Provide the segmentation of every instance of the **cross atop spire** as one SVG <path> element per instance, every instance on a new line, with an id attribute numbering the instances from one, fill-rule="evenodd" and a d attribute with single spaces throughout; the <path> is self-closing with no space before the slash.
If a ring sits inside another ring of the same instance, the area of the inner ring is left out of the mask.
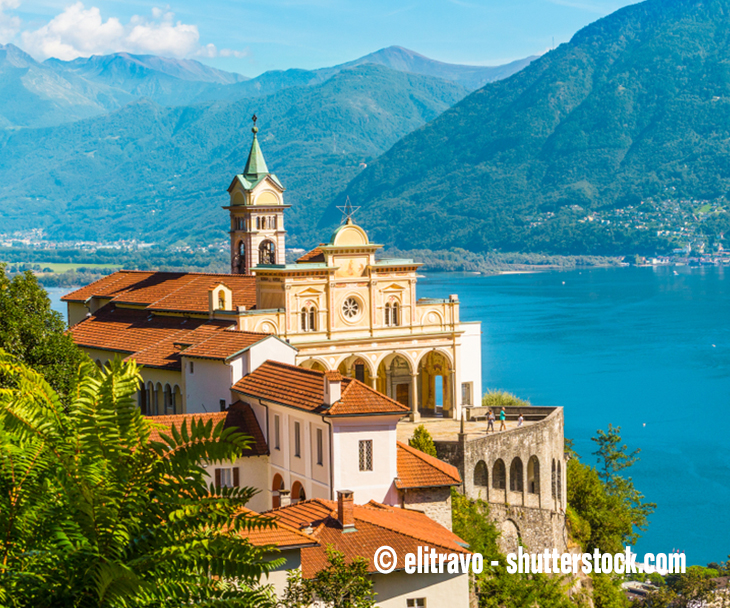
<path id="1" fill-rule="evenodd" d="M 256 124 L 258 117 L 254 114 L 252 118 L 253 126 L 251 130 L 253 134 L 253 141 L 244 171 L 244 176 L 257 178 L 269 173 L 265 160 L 258 143 L 257 136 L 258 128 Z"/>

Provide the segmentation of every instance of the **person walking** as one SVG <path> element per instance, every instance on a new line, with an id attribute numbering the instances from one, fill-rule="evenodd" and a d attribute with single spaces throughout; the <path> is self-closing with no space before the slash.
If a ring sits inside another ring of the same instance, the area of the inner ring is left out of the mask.
<path id="1" fill-rule="evenodd" d="M 488 422 L 487 431 L 487 435 L 491 429 L 492 432 L 494 432 L 494 426 L 495 416 L 492 410 L 490 409 L 489 409 L 487 417 Z"/>
<path id="2" fill-rule="evenodd" d="M 505 422 L 506 418 L 506 413 L 503 406 L 502 406 L 499 417 L 500 421 L 500 431 L 506 430 L 506 426 Z"/>
<path id="3" fill-rule="evenodd" d="M 518 419 L 517 427 L 519 427 L 523 426 L 523 421 L 524 421 L 522 413 L 520 413 Z"/>

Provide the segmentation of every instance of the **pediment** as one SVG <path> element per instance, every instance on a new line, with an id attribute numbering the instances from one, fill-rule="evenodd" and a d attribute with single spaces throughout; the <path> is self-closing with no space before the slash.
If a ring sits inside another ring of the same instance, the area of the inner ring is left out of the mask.
<path id="1" fill-rule="evenodd" d="M 382 291 L 403 291 L 407 288 L 403 286 L 398 284 L 394 283 L 386 287 L 382 288 Z"/>
<path id="2" fill-rule="evenodd" d="M 322 290 L 318 290 L 313 288 L 308 288 L 296 294 L 299 296 L 304 297 L 317 296 L 322 294 L 323 292 Z"/>

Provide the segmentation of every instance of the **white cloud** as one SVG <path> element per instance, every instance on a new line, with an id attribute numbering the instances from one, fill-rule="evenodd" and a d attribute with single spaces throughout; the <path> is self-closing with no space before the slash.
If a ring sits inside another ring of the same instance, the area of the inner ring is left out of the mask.
<path id="1" fill-rule="evenodd" d="M 14 9 L 18 7 L 20 3 L 19 0 L 0 0 L 0 44 L 8 42 L 14 38 L 20 28 L 21 22 L 17 16 L 7 15 L 5 12 L 6 9 Z"/>
<path id="2" fill-rule="evenodd" d="M 174 13 L 153 7 L 151 19 L 137 15 L 133 16 L 127 25 L 121 23 L 119 19 L 112 17 L 104 21 L 98 7 L 85 8 L 82 2 L 77 2 L 67 8 L 45 25 L 34 31 L 23 32 L 22 39 L 25 50 L 41 60 L 53 56 L 67 61 L 82 56 L 120 52 L 145 53 L 183 57 L 202 53 L 207 57 L 216 56 L 217 50 L 211 43 L 201 48 L 197 26 L 174 21 Z M 0 0 L 4 2 L 18 0 Z"/>

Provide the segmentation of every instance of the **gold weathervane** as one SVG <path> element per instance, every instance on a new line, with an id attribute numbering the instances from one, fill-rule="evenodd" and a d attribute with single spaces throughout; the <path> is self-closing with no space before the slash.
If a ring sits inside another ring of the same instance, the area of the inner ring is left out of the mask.
<path id="1" fill-rule="evenodd" d="M 341 220 L 341 224 L 344 224 L 346 222 L 350 223 L 351 221 L 352 215 L 362 207 L 353 207 L 348 196 L 345 205 L 336 207 L 339 210 L 344 214 Z"/>

